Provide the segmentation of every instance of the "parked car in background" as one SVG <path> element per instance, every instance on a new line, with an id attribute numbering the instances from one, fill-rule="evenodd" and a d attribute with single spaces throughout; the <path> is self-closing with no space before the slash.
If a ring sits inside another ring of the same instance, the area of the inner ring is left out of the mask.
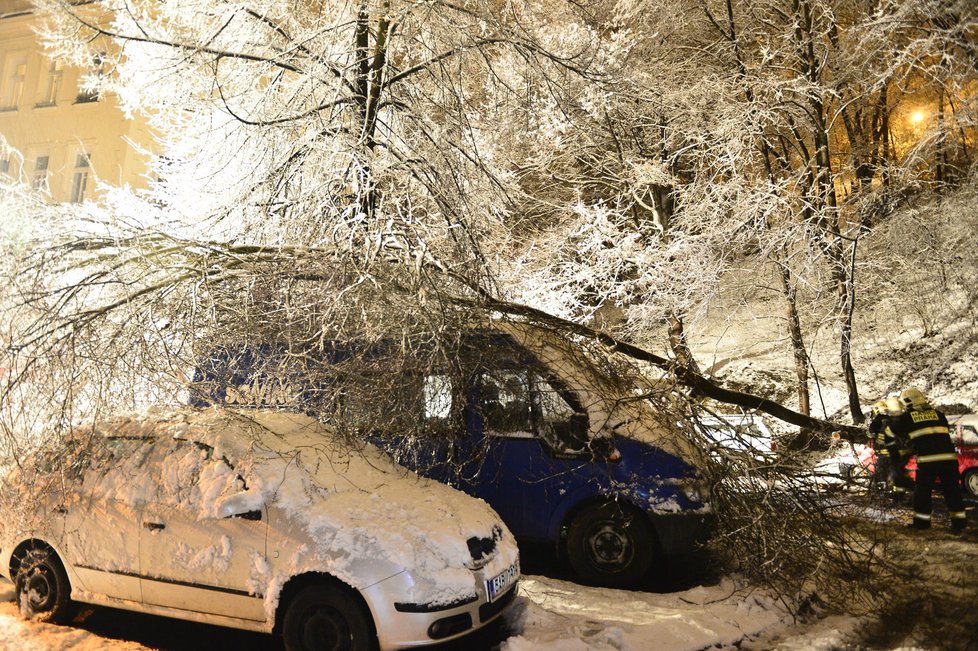
<path id="1" fill-rule="evenodd" d="M 951 417 L 952 436 L 958 453 L 959 469 L 966 494 L 973 498 L 978 498 L 978 414 L 968 414 L 957 417 Z"/>
<path id="2" fill-rule="evenodd" d="M 777 450 L 772 431 L 760 417 L 747 413 L 736 414 L 710 414 L 697 417 L 696 422 L 710 442 L 725 449 L 747 453 L 756 458 L 764 458 L 770 456 Z"/>
<path id="3" fill-rule="evenodd" d="M 397 463 L 484 500 L 497 511 L 517 539 L 547 544 L 587 582 L 609 586 L 633 586 L 642 582 L 664 557 L 696 550 L 709 536 L 710 511 L 709 488 L 697 469 L 701 453 L 666 416 L 655 413 L 649 402 L 608 381 L 589 364 L 583 352 L 567 340 L 523 324 L 501 323 L 494 330 L 469 333 L 457 354 L 455 369 L 430 368 L 401 376 L 396 384 L 403 405 L 413 405 L 416 431 L 372 431 L 369 439 L 389 451 Z M 199 375 L 203 402 L 247 402 L 247 398 L 277 395 L 265 388 L 278 378 L 260 378 L 243 369 L 226 370 L 216 356 L 208 371 Z M 345 397 L 350 421 L 378 405 L 359 403 L 354 391 Z M 278 392 L 299 395 L 310 391 L 306 386 Z M 212 382 L 221 377 L 248 390 Z M 248 363 L 261 355 L 238 355 Z"/>
<path id="4" fill-rule="evenodd" d="M 518 549 L 511 533 L 487 504 L 392 464 L 384 453 L 370 445 L 351 447 L 311 417 L 283 412 L 186 409 L 104 421 L 76 431 L 62 444 L 37 454 L 1 479 L 0 494 L 0 573 L 13 581 L 23 614 L 50 620 L 66 620 L 75 601 L 281 635 L 287 650 L 327 649 L 331 650 L 400 649 L 457 638 L 495 621 L 513 599 L 519 575 Z"/>

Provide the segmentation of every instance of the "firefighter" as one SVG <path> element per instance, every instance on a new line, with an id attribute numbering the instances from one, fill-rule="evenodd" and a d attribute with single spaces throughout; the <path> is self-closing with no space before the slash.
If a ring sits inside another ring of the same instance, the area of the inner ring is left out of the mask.
<path id="1" fill-rule="evenodd" d="M 888 424 L 888 418 L 885 400 L 881 399 L 874 403 L 871 409 L 868 427 L 868 440 L 876 455 L 875 468 L 872 486 L 878 487 L 882 484 L 884 489 L 889 486 L 891 474 L 891 463 L 890 454 L 886 444 L 886 428 Z"/>
<path id="2" fill-rule="evenodd" d="M 929 529 L 931 524 L 932 504 L 932 493 L 935 482 L 939 480 L 950 515 L 952 531 L 961 532 L 966 526 L 966 514 L 961 494 L 957 454 L 949 433 L 948 422 L 944 414 L 932 406 L 922 392 L 914 388 L 908 388 L 901 392 L 900 399 L 907 410 L 891 422 L 889 428 L 898 442 L 906 442 L 917 459 L 916 484 L 913 496 L 914 517 L 911 526 L 916 529 Z"/>
<path id="3" fill-rule="evenodd" d="M 905 467 L 911 451 L 896 438 L 889 425 L 906 410 L 897 394 L 892 394 L 874 404 L 872 411 L 873 417 L 869 425 L 871 441 L 877 456 L 877 465 L 876 482 L 883 483 L 893 502 L 901 502 L 914 485 Z"/>

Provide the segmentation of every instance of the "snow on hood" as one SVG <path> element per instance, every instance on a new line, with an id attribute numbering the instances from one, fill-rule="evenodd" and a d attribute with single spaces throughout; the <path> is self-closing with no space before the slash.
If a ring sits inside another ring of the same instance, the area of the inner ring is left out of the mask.
<path id="1" fill-rule="evenodd" d="M 214 447 L 213 457 L 228 459 L 227 472 L 200 473 L 200 518 L 223 517 L 268 506 L 271 526 L 290 533 L 299 543 L 284 569 L 272 570 L 271 584 L 280 584 L 290 576 L 307 571 L 327 572 L 360 589 L 407 569 L 415 583 L 410 599 L 419 603 L 443 603 L 473 594 L 472 556 L 465 541 L 472 537 L 505 540 L 485 569 L 492 576 L 517 560 L 516 545 L 496 513 L 483 501 L 417 475 L 393 463 L 382 451 L 369 444 L 350 445 L 312 417 L 280 411 L 187 408 L 166 413 L 150 413 L 111 424 L 115 435 L 131 436 L 135 433 L 192 440 Z M 247 481 L 247 490 L 228 490 L 239 475 Z"/>

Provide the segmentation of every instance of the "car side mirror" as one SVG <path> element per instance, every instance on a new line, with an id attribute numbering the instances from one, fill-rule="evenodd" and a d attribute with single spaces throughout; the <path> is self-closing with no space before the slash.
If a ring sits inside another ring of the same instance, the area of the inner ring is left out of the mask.
<path id="1" fill-rule="evenodd" d="M 579 458 L 590 454 L 588 435 L 589 420 L 587 414 L 574 413 L 567 422 L 554 432 L 550 444 L 557 456 L 563 458 Z"/>
<path id="2" fill-rule="evenodd" d="M 621 460 L 621 454 L 610 438 L 601 437 L 591 439 L 589 446 L 593 459 L 597 461 L 617 462 Z"/>
<path id="3" fill-rule="evenodd" d="M 262 512 L 260 508 L 255 508 L 255 494 L 245 492 L 233 495 L 226 498 L 218 505 L 218 518 L 222 519 L 233 518 L 238 518 L 255 521 L 262 521 Z"/>
<path id="4" fill-rule="evenodd" d="M 252 521 L 262 521 L 262 512 L 259 510 L 252 510 L 233 515 L 232 517 L 239 518 Z"/>

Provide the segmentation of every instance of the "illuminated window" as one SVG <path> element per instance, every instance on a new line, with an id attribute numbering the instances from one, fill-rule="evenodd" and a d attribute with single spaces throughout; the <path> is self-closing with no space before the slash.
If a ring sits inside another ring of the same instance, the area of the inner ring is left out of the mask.
<path id="1" fill-rule="evenodd" d="M 39 191 L 44 192 L 49 191 L 48 181 L 49 155 L 38 155 L 35 160 L 32 178 L 32 188 Z"/>
<path id="2" fill-rule="evenodd" d="M 63 77 L 63 70 L 62 65 L 59 61 L 55 60 L 50 63 L 48 68 L 45 88 L 44 93 L 38 106 L 51 106 L 55 105 L 61 88 Z"/>
<path id="3" fill-rule="evenodd" d="M 70 201 L 73 203 L 80 203 L 84 200 L 89 181 L 89 175 L 91 166 L 90 155 L 85 152 L 76 153 Z"/>
<path id="4" fill-rule="evenodd" d="M 27 66 L 27 54 L 16 54 L 8 57 L 5 63 L 4 70 L 2 96 L 2 108 L 9 110 L 16 109 L 22 97 L 26 80 Z"/>

